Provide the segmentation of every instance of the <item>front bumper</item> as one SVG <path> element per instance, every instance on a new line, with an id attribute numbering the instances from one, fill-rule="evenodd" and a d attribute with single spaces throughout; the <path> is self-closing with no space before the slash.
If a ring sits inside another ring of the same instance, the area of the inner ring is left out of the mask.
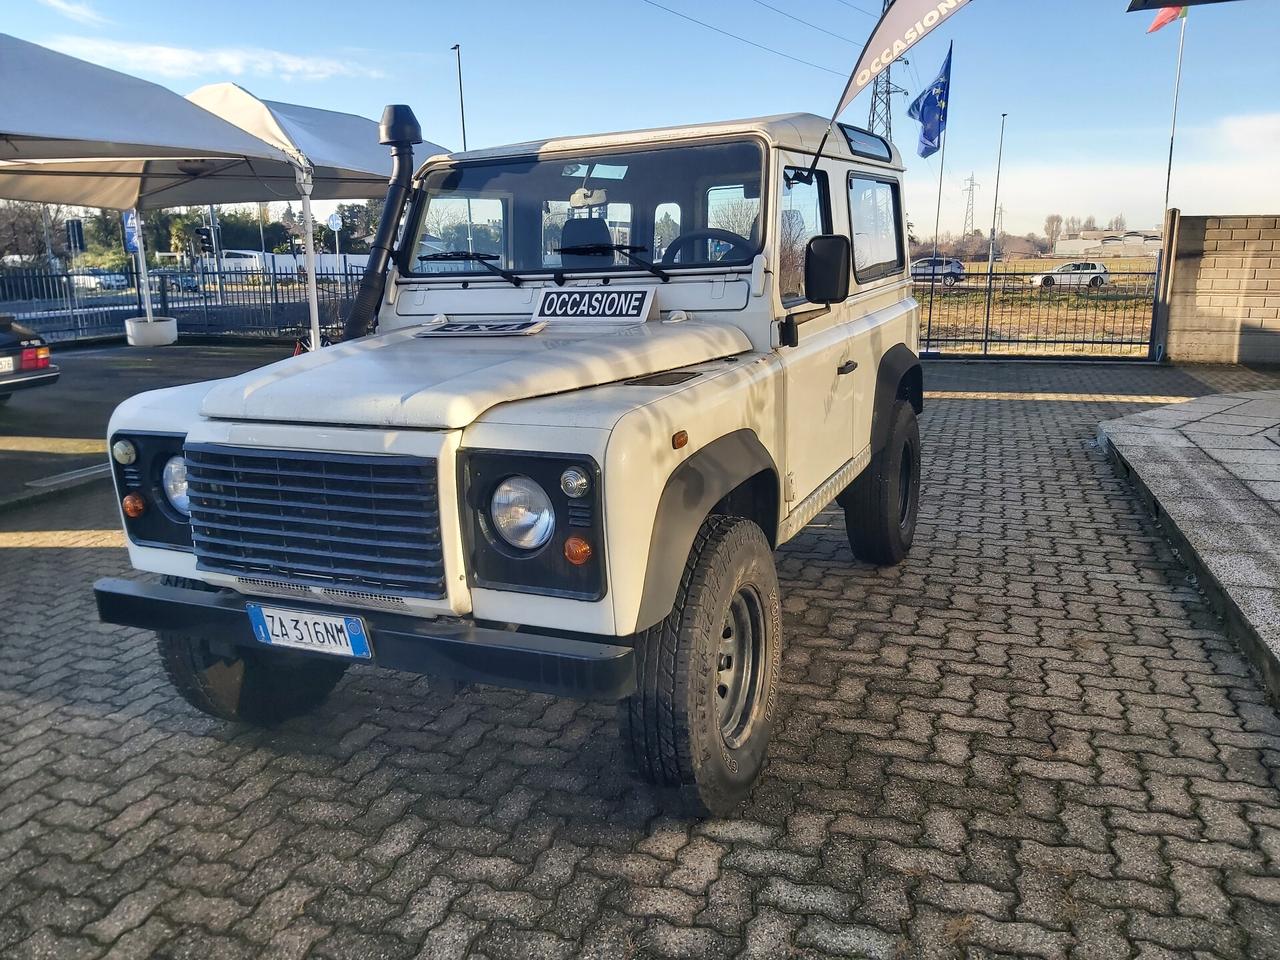
<path id="1" fill-rule="evenodd" d="M 60 375 L 60 369 L 55 365 L 42 370 L 26 373 L 19 372 L 9 375 L 0 376 L 0 394 L 8 394 L 19 390 L 52 384 L 57 381 Z"/>
<path id="2" fill-rule="evenodd" d="M 583 699 L 615 701 L 630 695 L 636 686 L 634 651 L 628 646 L 479 627 L 468 622 L 440 621 L 346 609 L 291 599 L 278 601 L 281 607 L 333 614 L 360 615 L 368 627 L 373 655 L 371 662 L 377 666 L 467 682 L 475 682 Z M 159 631 L 180 632 L 239 646 L 263 649 L 264 645 L 255 638 L 244 604 L 263 600 L 230 592 L 212 592 L 115 578 L 102 578 L 93 585 L 100 619 L 104 622 Z"/>

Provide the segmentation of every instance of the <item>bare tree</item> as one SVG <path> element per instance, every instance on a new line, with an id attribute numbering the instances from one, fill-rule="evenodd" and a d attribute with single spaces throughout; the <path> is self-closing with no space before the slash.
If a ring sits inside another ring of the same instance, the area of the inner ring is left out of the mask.
<path id="1" fill-rule="evenodd" d="M 1068 236 L 1079 233 L 1081 229 L 1081 221 L 1078 216 L 1069 216 L 1064 220 L 1063 229 L 1064 233 Z"/>
<path id="2" fill-rule="evenodd" d="M 1048 242 L 1048 247 L 1050 252 L 1054 249 L 1058 240 L 1061 235 L 1063 226 L 1063 218 L 1060 214 L 1054 213 L 1046 217 L 1044 225 L 1044 232 Z"/>
<path id="3" fill-rule="evenodd" d="M 1086 231 L 1094 231 L 1098 230 L 1098 227 L 1096 219 L 1093 215 L 1089 215 L 1084 220 L 1081 226 L 1081 230 Z"/>
<path id="4" fill-rule="evenodd" d="M 1114 217 L 1109 221 L 1107 229 L 1113 231 L 1122 233 L 1126 231 L 1127 227 L 1126 219 L 1122 213 Z"/>

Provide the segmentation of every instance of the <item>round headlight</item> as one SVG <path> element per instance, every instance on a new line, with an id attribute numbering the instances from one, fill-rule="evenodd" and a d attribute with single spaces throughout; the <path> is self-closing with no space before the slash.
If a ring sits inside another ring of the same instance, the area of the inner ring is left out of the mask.
<path id="1" fill-rule="evenodd" d="M 507 478 L 495 488 L 490 507 L 490 515 L 496 531 L 510 546 L 531 551 L 542 546 L 551 538 L 555 525 L 555 515 L 551 501 L 541 486 L 529 478 L 517 475 Z"/>
<path id="2" fill-rule="evenodd" d="M 162 474 L 162 484 L 165 495 L 171 506 L 185 516 L 190 516 L 190 508 L 188 492 L 187 467 L 184 458 L 179 455 L 170 458 L 165 464 Z"/>

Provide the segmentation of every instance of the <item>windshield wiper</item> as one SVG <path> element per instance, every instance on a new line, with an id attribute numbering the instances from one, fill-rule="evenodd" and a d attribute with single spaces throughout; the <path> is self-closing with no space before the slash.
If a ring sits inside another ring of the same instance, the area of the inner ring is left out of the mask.
<path id="1" fill-rule="evenodd" d="M 482 252 L 462 251 L 445 251 L 417 256 L 418 262 L 431 261 L 470 261 L 477 262 L 495 274 L 501 277 L 517 287 L 522 285 L 521 279 L 515 274 L 498 266 L 492 262 L 500 259 L 497 254 Z"/>
<path id="2" fill-rule="evenodd" d="M 556 248 L 554 252 L 584 255 L 602 255 L 610 253 L 621 253 L 628 261 L 642 267 L 665 283 L 670 281 L 670 275 L 653 263 L 633 255 L 637 252 L 647 251 L 647 247 L 640 245 L 594 243 L 585 243 Z"/>

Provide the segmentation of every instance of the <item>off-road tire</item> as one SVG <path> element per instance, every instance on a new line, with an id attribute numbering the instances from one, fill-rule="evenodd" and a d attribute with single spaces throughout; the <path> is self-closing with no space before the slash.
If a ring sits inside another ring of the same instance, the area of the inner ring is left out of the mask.
<path id="1" fill-rule="evenodd" d="M 778 583 L 770 546 L 757 524 L 739 517 L 711 516 L 701 525 L 684 569 L 672 612 L 662 621 L 635 637 L 637 691 L 619 704 L 620 736 L 638 774 L 652 784 L 676 788 L 704 811 L 717 816 L 731 814 L 749 794 L 764 765 L 767 746 L 778 716 L 777 694 L 783 643 Z M 752 663 L 751 696 L 742 701 L 742 722 L 726 734 L 723 646 L 750 637 L 755 645 L 754 660 L 742 657 L 739 663 Z M 753 606 L 751 628 L 733 632 L 734 612 Z"/>
<path id="2" fill-rule="evenodd" d="M 882 566 L 896 565 L 904 559 L 913 542 L 918 512 L 921 456 L 919 428 L 914 409 L 908 400 L 898 399 L 890 411 L 890 429 L 884 445 L 873 457 L 871 463 L 839 498 L 844 509 L 847 538 L 856 559 Z"/>
<path id="3" fill-rule="evenodd" d="M 323 702 L 341 679 L 348 665 L 344 661 L 236 646 L 233 658 L 213 652 L 206 640 L 186 634 L 163 631 L 157 633 L 157 647 L 167 676 L 178 693 L 196 709 L 220 719 L 263 726 L 273 726 L 311 711 Z M 210 589 L 206 584 L 184 578 L 164 577 L 163 584 L 191 589 Z"/>

